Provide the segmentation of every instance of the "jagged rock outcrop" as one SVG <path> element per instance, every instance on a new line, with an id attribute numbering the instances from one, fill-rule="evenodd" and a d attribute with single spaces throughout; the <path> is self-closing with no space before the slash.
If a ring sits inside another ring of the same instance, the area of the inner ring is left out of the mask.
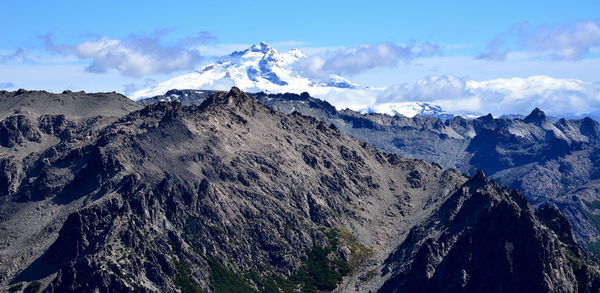
<path id="1" fill-rule="evenodd" d="M 480 173 L 467 182 L 440 207 L 424 224 L 414 227 L 403 244 L 388 258 L 386 271 L 391 271 L 393 276 L 380 288 L 379 292 L 597 292 L 600 288 L 600 282 L 590 280 L 596 269 L 578 261 L 581 257 L 590 258 L 589 253 L 576 246 L 568 221 L 553 207 L 543 207 L 535 213 L 528 205 L 526 199 L 516 192 L 500 188 Z"/>

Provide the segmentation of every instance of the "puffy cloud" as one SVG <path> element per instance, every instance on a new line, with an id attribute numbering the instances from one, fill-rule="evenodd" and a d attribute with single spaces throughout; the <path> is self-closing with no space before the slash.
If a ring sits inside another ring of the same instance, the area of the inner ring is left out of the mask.
<path id="1" fill-rule="evenodd" d="M 344 74 L 353 75 L 371 69 L 379 67 L 395 67 L 401 62 L 409 62 L 418 57 L 435 55 L 441 51 L 440 47 L 434 44 L 426 43 L 417 43 L 404 45 L 400 45 L 391 43 L 382 43 L 378 44 L 366 45 L 327 51 L 318 54 L 311 55 L 298 61 L 297 68 L 301 71 L 312 76 L 324 78 L 330 74 Z"/>
<path id="2" fill-rule="evenodd" d="M 121 40 L 109 39 L 104 37 L 94 41 L 90 41 L 79 44 L 76 48 L 78 56 L 83 59 L 91 59 L 92 63 L 86 68 L 86 71 L 96 73 L 103 73 L 110 69 L 115 69 L 126 75 L 135 76 L 143 76 L 156 73 L 168 73 L 176 71 L 190 69 L 197 65 L 201 57 L 197 52 L 185 49 L 177 48 L 167 48 L 161 47 L 155 40 L 145 39 L 125 42 Z"/>
<path id="3" fill-rule="evenodd" d="M 471 81 L 467 82 L 467 89 L 486 106 L 502 114 L 513 113 L 525 114 L 535 107 L 539 107 L 551 114 L 559 116 L 582 115 L 600 110 L 600 85 L 573 79 L 557 79 L 544 76 L 534 76 L 527 78 L 521 78 L 499 79 L 481 82 Z"/>
<path id="4" fill-rule="evenodd" d="M 15 87 L 14 83 L 10 82 L 0 82 L 0 89 L 6 89 Z"/>
<path id="5" fill-rule="evenodd" d="M 515 25 L 507 31 L 496 36 L 488 43 L 485 51 L 476 58 L 491 60 L 504 60 L 508 52 L 515 49 L 522 50 L 536 51 L 549 54 L 553 58 L 559 60 L 579 60 L 589 53 L 592 48 L 600 47 L 600 26 L 597 22 L 591 21 L 578 22 L 571 26 L 560 25 L 552 26 L 543 26 L 533 27 L 527 23 L 523 23 Z"/>
<path id="6" fill-rule="evenodd" d="M 382 92 L 378 99 L 379 103 L 395 101 L 399 99 L 414 102 L 426 102 L 434 98 L 444 97 L 446 99 L 457 99 L 468 95 L 466 84 L 465 80 L 454 76 L 445 75 L 445 76 L 428 77 L 428 78 L 419 80 L 412 84 L 404 84 L 391 86 Z"/>
<path id="7" fill-rule="evenodd" d="M 542 26 L 529 30 L 525 28 L 521 31 L 520 40 L 523 47 L 536 50 L 545 51 L 550 51 L 553 56 L 558 59 L 569 60 L 577 60 L 588 54 L 591 48 L 600 46 L 600 26 L 595 22 L 590 21 L 586 22 L 577 22 L 573 27 L 563 26 Z"/>
<path id="8" fill-rule="evenodd" d="M 104 73 L 111 69 L 116 70 L 125 75 L 137 77 L 160 73 L 169 73 L 182 70 L 189 70 L 194 68 L 202 58 L 198 51 L 188 48 L 214 39 L 208 32 L 201 32 L 194 36 L 180 39 L 173 45 L 164 45 L 162 39 L 170 32 L 166 31 L 158 31 L 149 35 L 131 35 L 121 39 L 114 39 L 102 37 L 75 45 L 56 45 L 49 34 L 41 37 L 47 50 L 60 55 L 75 55 L 82 60 L 91 60 L 91 64 L 86 67 L 86 71 L 96 73 Z"/>
<path id="9" fill-rule="evenodd" d="M 430 102 L 442 106 L 445 110 L 456 113 L 468 113 L 472 112 L 483 113 L 490 112 L 495 115 L 510 114 L 526 114 L 534 108 L 538 107 L 555 116 L 579 116 L 600 111 L 600 84 L 588 83 L 573 79 L 558 79 L 545 76 L 533 76 L 525 78 L 496 79 L 485 81 L 479 81 L 467 80 L 453 76 L 429 77 L 410 85 L 399 85 L 386 89 L 378 98 L 377 103 L 400 102 Z"/>

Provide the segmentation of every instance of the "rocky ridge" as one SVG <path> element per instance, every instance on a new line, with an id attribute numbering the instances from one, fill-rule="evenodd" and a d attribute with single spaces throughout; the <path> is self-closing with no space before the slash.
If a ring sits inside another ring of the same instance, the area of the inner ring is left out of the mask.
<path id="1" fill-rule="evenodd" d="M 363 114 L 350 110 L 338 110 L 327 102 L 311 97 L 307 94 L 270 94 L 258 93 L 253 96 L 264 104 L 283 113 L 291 113 L 296 111 L 334 125 L 343 132 L 387 152 L 395 153 L 403 157 L 421 159 L 472 174 L 477 170 L 483 170 L 501 184 L 519 190 L 534 205 L 551 204 L 560 209 L 573 225 L 578 241 L 600 255 L 600 193 L 597 188 L 600 176 L 598 155 L 600 151 L 600 124 L 591 118 L 573 120 L 549 118 L 541 109 L 534 109 L 529 116 L 498 118 L 488 115 L 473 119 L 455 117 L 443 121 L 434 117 L 405 117 L 401 115 Z M 189 96 L 194 98 L 181 101 L 185 104 L 201 103 L 207 96 L 216 93 L 203 91 L 204 96 L 193 96 L 194 90 L 174 90 L 169 92 L 172 99 Z M 147 104 L 163 97 L 159 97 L 139 101 Z"/>
<path id="2" fill-rule="evenodd" d="M 499 187 L 480 173 L 471 179 L 453 170 L 444 170 L 442 166 L 385 153 L 347 136 L 334 126 L 298 113 L 286 115 L 265 106 L 235 88 L 229 92 L 212 95 L 195 107 L 161 101 L 116 117 L 106 125 L 84 129 L 77 123 L 64 123 L 64 130 L 58 127 L 52 144 L 45 145 L 29 138 L 28 132 L 9 128 L 11 133 L 25 133 L 15 146 L 38 144 L 38 150 L 12 159 L 12 165 L 1 178 L 9 188 L 0 198 L 0 232 L 5 240 L 0 249 L 0 282 L 4 288 L 39 281 L 45 292 L 133 291 L 144 292 L 269 292 L 318 291 L 360 292 L 396 290 L 400 293 L 415 287 L 436 288 L 441 280 L 452 280 L 451 292 L 481 292 L 492 276 L 508 276 L 497 280 L 512 289 L 527 283 L 527 288 L 537 292 L 598 292 L 600 276 L 598 265 L 572 238 L 569 225 L 558 212 L 535 213 L 518 193 Z M 455 256 L 488 254 L 479 243 L 490 244 L 488 260 L 473 258 L 470 264 Z M 524 251 L 535 251 L 524 261 L 517 261 Z M 529 272 L 516 281 L 509 278 L 518 272 Z M 14 148 L 1 147 L 2 155 L 15 152 Z M 521 227 L 518 234 L 507 233 L 510 227 Z M 15 178 L 10 168 L 21 170 Z M 457 270 L 465 277 L 455 280 Z M 70 128 L 70 136 L 59 135 Z M 515 250 L 505 248 L 509 241 Z M 527 232 L 528 238 L 515 237 Z"/>

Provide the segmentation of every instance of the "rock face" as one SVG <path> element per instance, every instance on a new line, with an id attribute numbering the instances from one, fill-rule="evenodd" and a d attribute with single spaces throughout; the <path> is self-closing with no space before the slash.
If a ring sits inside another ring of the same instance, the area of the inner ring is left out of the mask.
<path id="1" fill-rule="evenodd" d="M 363 114 L 348 109 L 339 111 L 333 106 L 325 101 L 311 97 L 308 93 L 296 94 L 274 94 L 256 93 L 251 95 L 262 103 L 282 113 L 289 114 L 295 111 L 318 119 L 328 124 L 333 124 L 343 132 L 387 152 L 395 153 L 406 158 L 416 158 L 438 163 L 445 167 L 454 167 L 460 170 L 469 169 L 468 163 L 469 155 L 464 151 L 468 146 L 470 139 L 465 140 L 463 136 L 451 127 L 446 126 L 441 120 L 431 116 L 425 117 L 417 116 L 410 118 L 399 115 L 393 116 L 375 113 Z M 179 101 L 184 105 L 199 105 L 208 97 L 217 93 L 217 91 L 177 90 L 172 90 L 163 95 L 137 101 L 144 105 L 164 101 Z M 465 125 L 464 133 L 468 136 L 473 132 L 469 124 L 469 120 L 458 117 L 453 119 L 463 121 Z"/>
<path id="2" fill-rule="evenodd" d="M 421 159 L 472 174 L 477 170 L 482 170 L 503 185 L 519 190 L 534 205 L 550 204 L 559 208 L 567 217 L 573 226 L 578 241 L 600 255 L 600 193 L 597 188 L 600 184 L 600 124 L 592 119 L 571 120 L 561 119 L 553 123 L 542 110 L 536 108 L 528 116 L 520 118 L 495 118 L 491 115 L 470 119 L 456 117 L 443 121 L 433 117 L 420 117 L 408 118 L 400 115 L 364 114 L 349 110 L 338 111 L 328 103 L 311 97 L 307 94 L 270 94 L 258 93 L 253 96 L 264 104 L 283 113 L 299 112 L 316 118 L 328 124 L 333 124 L 343 132 L 387 152 L 394 153 L 406 158 Z M 195 91 L 181 91 L 173 90 L 168 96 L 174 99 L 193 96 Z M 203 91 L 203 96 L 192 99 L 180 100 L 185 104 L 201 103 L 207 96 L 216 93 Z M 146 103 L 166 98 L 161 96 L 145 100 Z"/>
<path id="3" fill-rule="evenodd" d="M 24 114 L 31 116 L 54 115 L 64 115 L 68 117 L 72 120 L 77 120 L 83 118 L 90 118 L 98 116 L 105 117 L 112 117 L 121 116 L 141 107 L 123 95 L 115 93 L 91 93 L 66 91 L 61 94 L 53 94 L 43 91 L 34 91 L 20 90 L 14 92 L 0 91 L 0 118 L 3 119 L 9 116 Z"/>
<path id="4" fill-rule="evenodd" d="M 453 170 L 444 170 L 441 166 L 380 151 L 341 133 L 336 127 L 297 113 L 285 115 L 263 105 L 234 87 L 230 92 L 211 95 L 196 107 L 164 102 L 85 125 L 67 115 L 35 120 L 28 116 L 31 131 L 40 133 L 41 140 L 29 140 L 26 128 L 9 128 L 24 138 L 11 148 L 0 148 L 4 159 L 0 163 L 0 240 L 0 284 L 6 289 L 17 284 L 40 282 L 46 292 L 289 292 L 300 291 L 377 292 L 432 292 L 424 289 L 446 288 L 447 292 L 480 292 L 491 287 L 540 292 L 597 292 L 600 288 L 599 265 L 574 242 L 568 222 L 555 210 L 542 210 L 536 215 L 519 193 L 498 187 L 481 173 L 471 179 Z"/>
<path id="5" fill-rule="evenodd" d="M 553 207 L 542 207 L 536 216 L 524 197 L 514 191 L 501 188 L 479 174 L 467 182 L 454 194 L 424 223 L 413 228 L 405 241 L 386 261 L 385 271 L 395 271 L 378 292 L 572 292 L 577 290 L 585 292 L 596 292 L 599 284 L 595 281 L 588 283 L 593 272 L 581 268 L 575 259 L 586 253 L 576 246 L 567 221 Z M 587 285 L 574 288 L 575 283 Z"/>

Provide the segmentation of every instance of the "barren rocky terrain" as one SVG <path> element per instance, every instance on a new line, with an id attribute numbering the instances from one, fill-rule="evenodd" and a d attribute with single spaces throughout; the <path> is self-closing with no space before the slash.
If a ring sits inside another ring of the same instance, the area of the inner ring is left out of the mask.
<path id="1" fill-rule="evenodd" d="M 436 164 L 384 152 L 344 134 L 336 126 L 299 113 L 283 114 L 234 88 L 229 92 L 207 96 L 199 105 L 184 106 L 179 103 L 160 102 L 143 107 L 115 94 L 3 92 L 0 102 L 7 105 L 2 123 L 3 142 L 0 150 L 0 284 L 5 291 L 38 286 L 46 292 L 408 292 L 597 292 L 600 288 L 600 269 L 595 259 L 575 241 L 568 221 L 550 205 L 535 211 L 520 193 L 499 186 L 479 171 L 473 178 Z M 90 100 L 103 105 L 98 113 L 89 110 Z M 25 96 L 31 105 L 20 103 Z"/>
<path id="2" fill-rule="evenodd" d="M 600 179 L 600 123 L 590 118 L 575 120 L 548 118 L 542 110 L 535 108 L 529 116 L 498 118 L 488 115 L 474 119 L 456 117 L 443 121 L 435 117 L 417 117 L 408 118 L 400 115 L 392 116 L 381 114 L 363 114 L 350 110 L 337 110 L 327 102 L 311 97 L 307 94 L 272 94 L 258 93 L 253 96 L 262 103 L 280 112 L 289 114 L 296 111 L 334 125 L 343 132 L 387 152 L 397 154 L 405 158 L 414 158 L 436 163 L 472 175 L 478 170 L 482 170 L 503 185 L 520 191 L 535 206 L 550 204 L 560 209 L 566 216 L 573 227 L 579 243 L 593 251 L 600 257 L 600 194 L 595 187 Z M 178 101 L 185 105 L 199 104 L 217 91 L 173 90 L 164 95 L 141 100 L 142 105 L 162 100 Z"/>

